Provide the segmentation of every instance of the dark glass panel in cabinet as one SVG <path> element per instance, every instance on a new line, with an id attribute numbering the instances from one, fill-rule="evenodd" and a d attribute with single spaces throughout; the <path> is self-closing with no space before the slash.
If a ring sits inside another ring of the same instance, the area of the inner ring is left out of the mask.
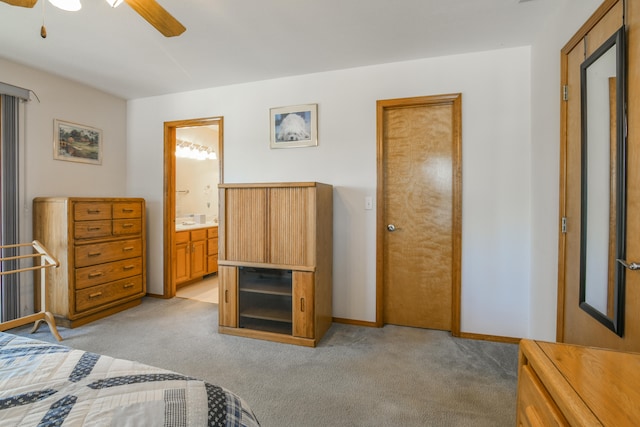
<path id="1" fill-rule="evenodd" d="M 239 267 L 238 283 L 239 287 L 239 327 L 285 334 L 292 334 L 292 270 L 269 269 L 250 267 Z"/>

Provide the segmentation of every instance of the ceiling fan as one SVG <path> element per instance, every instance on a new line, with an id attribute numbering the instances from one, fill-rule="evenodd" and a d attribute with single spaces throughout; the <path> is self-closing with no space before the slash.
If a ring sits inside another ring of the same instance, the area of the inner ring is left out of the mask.
<path id="1" fill-rule="evenodd" d="M 154 0 L 124 0 L 128 5 L 166 37 L 173 37 L 182 34 L 186 29 L 182 24 Z M 2 2 L 15 6 L 29 8 L 33 8 L 38 0 L 0 0 Z M 106 0 L 112 7 L 118 6 L 123 0 Z M 66 1 L 56 0 L 50 0 L 52 4 L 63 9 L 61 3 L 67 3 Z M 79 10 L 80 6 L 80 0 L 71 0 L 71 3 L 76 5 L 76 9 L 65 9 L 68 10 Z"/>

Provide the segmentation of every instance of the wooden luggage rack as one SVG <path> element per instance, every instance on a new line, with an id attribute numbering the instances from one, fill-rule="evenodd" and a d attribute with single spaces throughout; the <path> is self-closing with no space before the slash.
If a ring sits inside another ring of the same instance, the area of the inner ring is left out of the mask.
<path id="1" fill-rule="evenodd" d="M 35 252 L 31 254 L 19 255 L 8 257 L 0 257 L 0 262 L 15 260 L 34 259 L 34 265 L 31 267 L 20 268 L 9 271 L 0 271 L 0 276 L 16 274 L 23 272 L 40 270 L 41 278 L 40 283 L 41 287 L 40 292 L 41 303 L 39 312 L 12 320 L 0 323 L 0 331 L 4 331 L 31 323 L 35 322 L 34 326 L 30 333 L 35 333 L 43 321 L 47 323 L 52 333 L 58 341 L 62 341 L 62 338 L 58 332 L 53 314 L 46 310 L 46 277 L 45 270 L 52 267 L 57 268 L 60 264 L 47 250 L 39 241 L 35 240 L 29 243 L 6 245 L 0 245 L 0 249 L 32 247 Z M 38 257 L 40 261 L 39 266 L 37 262 Z"/>

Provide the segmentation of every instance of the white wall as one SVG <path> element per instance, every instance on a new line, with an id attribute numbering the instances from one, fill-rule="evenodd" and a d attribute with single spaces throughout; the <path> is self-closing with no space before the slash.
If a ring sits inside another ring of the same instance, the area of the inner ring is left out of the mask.
<path id="1" fill-rule="evenodd" d="M 217 220 L 218 214 L 219 159 L 213 160 L 209 159 L 201 160 L 177 157 L 175 170 L 176 186 L 176 217 L 181 217 L 191 214 L 205 214 L 208 221 Z M 209 126 L 176 128 L 176 139 L 212 148 L 217 155 L 219 139 L 218 127 Z"/>
<path id="2" fill-rule="evenodd" d="M 126 189 L 126 101 L 122 99 L 60 77 L 0 59 L 0 81 L 32 90 L 37 96 L 32 96 L 25 108 L 27 126 L 23 135 L 25 140 L 27 177 L 25 190 L 28 204 L 35 196 L 123 196 Z M 94 165 L 63 161 L 53 159 L 53 142 L 54 118 L 99 128 L 104 132 L 103 160 L 101 165 Z"/>
<path id="3" fill-rule="evenodd" d="M 23 214 L 21 218 L 21 241 L 27 242 L 32 240 L 31 225 L 31 206 L 33 198 L 40 196 L 124 196 L 126 189 L 126 101 L 91 88 L 54 75 L 17 64 L 0 58 L 0 82 L 33 90 L 36 95 L 23 108 L 27 127 L 22 129 L 21 137 L 25 147 L 22 170 L 26 178 L 23 187 L 19 189 L 23 206 Z M 103 131 L 104 144 L 102 166 L 63 161 L 53 159 L 53 140 L 54 118 L 99 128 Z M 29 286 L 23 286 L 21 294 L 21 309 L 26 313 L 33 309 L 33 295 Z"/>
<path id="4" fill-rule="evenodd" d="M 533 90 L 532 103 L 532 201 L 532 275 L 531 279 L 529 332 L 525 336 L 540 339 L 555 341 L 556 332 L 558 255 L 559 203 L 560 103 L 560 52 L 562 48 L 597 8 L 602 0 L 559 0 L 558 13 L 554 15 L 532 47 L 532 86 Z"/>
<path id="5" fill-rule="evenodd" d="M 463 195 L 462 331 L 516 337 L 528 334 L 531 243 L 530 169 L 531 135 L 530 49 L 525 47 L 343 70 L 128 101 L 128 192 L 146 197 L 149 210 L 149 292 L 162 294 L 163 122 L 211 116 L 224 116 L 224 182 L 320 181 L 334 185 L 334 316 L 370 322 L 375 321 L 375 210 L 364 210 L 364 197 L 376 195 L 376 100 L 460 92 L 463 97 Z M 318 103 L 319 147 L 271 150 L 269 146 L 269 108 L 306 103 Z"/>
<path id="6" fill-rule="evenodd" d="M 31 200 L 37 196 L 139 196 L 147 199 L 149 239 L 149 291 L 162 293 L 163 121 L 211 116 L 225 116 L 225 178 L 227 182 L 317 180 L 335 185 L 334 316 L 373 322 L 375 315 L 375 211 L 364 211 L 364 196 L 375 195 L 375 100 L 456 92 L 463 93 L 463 249 L 462 330 L 470 332 L 554 340 L 556 319 L 559 146 L 559 50 L 602 2 L 598 0 L 558 0 L 558 10 L 531 49 L 522 48 L 405 62 L 190 92 L 129 102 L 50 74 L 0 59 L 0 81 L 34 90 L 39 97 L 24 106 L 28 124 L 21 134 L 25 142 L 25 185 L 20 190 L 24 201 L 23 236 L 31 240 Z M 320 145 L 316 148 L 273 150 L 268 149 L 268 108 L 310 102 L 319 103 Z M 53 161 L 53 118 L 85 124 L 103 129 L 105 141 L 103 166 Z M 32 307 L 31 294 L 23 294 L 24 309 Z"/>
<path id="7" fill-rule="evenodd" d="M 218 164 L 218 160 L 200 160 L 184 158 L 176 158 L 176 217 L 178 218 L 196 214 L 205 214 L 208 221 L 217 220 L 218 214 L 218 179 L 219 173 Z"/>

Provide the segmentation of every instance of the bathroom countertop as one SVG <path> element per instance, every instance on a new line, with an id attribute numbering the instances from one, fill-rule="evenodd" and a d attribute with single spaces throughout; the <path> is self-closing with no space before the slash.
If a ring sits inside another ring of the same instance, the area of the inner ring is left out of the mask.
<path id="1" fill-rule="evenodd" d="M 176 231 L 182 231 L 198 229 L 203 228 L 217 227 L 219 223 L 215 222 L 208 222 L 203 224 L 187 222 L 184 222 L 180 223 L 176 223 Z"/>

